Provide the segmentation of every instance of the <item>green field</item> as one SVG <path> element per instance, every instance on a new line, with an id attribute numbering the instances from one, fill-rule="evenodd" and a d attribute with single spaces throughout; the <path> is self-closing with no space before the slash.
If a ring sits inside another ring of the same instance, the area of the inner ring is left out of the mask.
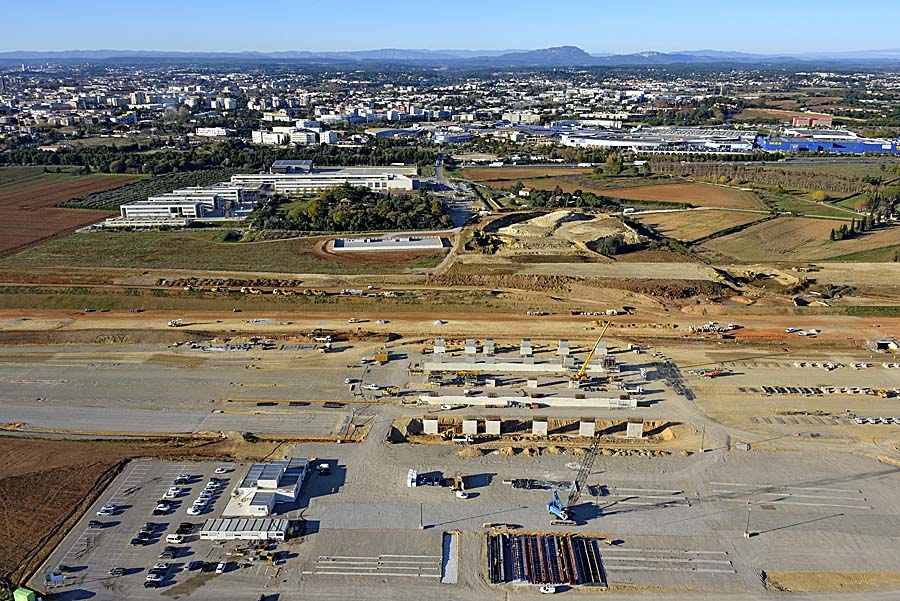
<path id="1" fill-rule="evenodd" d="M 371 262 L 335 261 L 312 254 L 314 241 L 310 239 L 297 239 L 251 243 L 223 242 L 223 232 L 206 230 L 184 230 L 171 232 L 111 232 L 76 234 L 45 243 L 0 261 L 0 265 L 12 267 L 70 267 L 161 268 L 224 271 L 243 271 L 348 274 L 362 273 L 383 274 L 400 273 L 409 268 L 433 267 L 442 260 L 442 256 L 417 257 L 405 262 Z"/>
<path id="2" fill-rule="evenodd" d="M 858 215 L 842 208 L 824 203 L 815 203 L 801 197 L 795 197 L 786 195 L 770 194 L 765 194 L 765 200 L 776 208 L 781 211 L 789 211 L 797 215 L 838 217 L 850 220 L 858 217 Z"/>
<path id="3" fill-rule="evenodd" d="M 879 248 L 871 250 L 866 250 L 828 258 L 827 261 L 844 262 L 893 262 L 896 258 L 900 257 L 900 245 Z"/>

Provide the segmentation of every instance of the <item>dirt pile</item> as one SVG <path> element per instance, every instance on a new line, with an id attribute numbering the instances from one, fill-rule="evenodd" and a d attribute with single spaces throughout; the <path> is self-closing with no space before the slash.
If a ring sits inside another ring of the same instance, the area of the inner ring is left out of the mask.
<path id="1" fill-rule="evenodd" d="M 686 299 L 698 296 L 707 296 L 714 297 L 726 295 L 732 290 L 722 284 L 709 280 L 688 280 L 596 278 L 587 282 L 598 287 L 610 288 L 629 291 L 672 300 Z"/>
<path id="2" fill-rule="evenodd" d="M 563 293 L 569 291 L 573 279 L 565 276 L 537 275 L 494 275 L 460 274 L 447 273 L 443 275 L 428 277 L 425 284 L 439 286 L 475 286 L 483 288 L 517 289 L 534 291 Z"/>
<path id="3" fill-rule="evenodd" d="M 484 454 L 483 450 L 477 447 L 472 446 L 468 446 L 464 448 L 457 451 L 456 455 L 461 458 L 475 458 L 480 457 Z"/>

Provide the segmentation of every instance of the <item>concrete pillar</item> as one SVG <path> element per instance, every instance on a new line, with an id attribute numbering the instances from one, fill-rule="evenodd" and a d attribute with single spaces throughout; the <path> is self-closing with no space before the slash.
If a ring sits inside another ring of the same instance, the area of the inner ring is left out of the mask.
<path id="1" fill-rule="evenodd" d="M 499 436 L 501 433 L 501 420 L 497 419 L 489 418 L 485 420 L 485 434 Z"/>
<path id="2" fill-rule="evenodd" d="M 427 435 L 437 435 L 439 432 L 439 419 L 423 419 L 423 433 Z"/>
<path id="3" fill-rule="evenodd" d="M 462 421 L 462 433 L 465 435 L 478 435 L 478 420 L 471 419 L 467 419 Z"/>
<path id="4" fill-rule="evenodd" d="M 532 426 L 532 435 L 546 436 L 548 433 L 548 421 L 542 417 L 537 419 L 533 419 Z"/>
<path id="5" fill-rule="evenodd" d="M 557 355 L 562 356 L 567 356 L 570 354 L 570 350 L 568 340 L 560 339 L 558 345 Z"/>
<path id="6" fill-rule="evenodd" d="M 465 339 L 465 354 L 469 355 L 473 355 L 477 353 L 476 343 L 475 339 Z"/>
<path id="7" fill-rule="evenodd" d="M 485 339 L 483 347 L 483 351 L 485 355 L 493 355 L 495 352 L 495 345 L 493 339 Z"/>
<path id="8" fill-rule="evenodd" d="M 520 355 L 524 357 L 530 356 L 533 354 L 533 350 L 530 339 L 522 339 L 520 346 Z"/>
<path id="9" fill-rule="evenodd" d="M 486 379 L 485 382 L 485 386 L 489 388 L 494 388 L 498 385 L 496 379 Z"/>
<path id="10" fill-rule="evenodd" d="M 534 378 L 536 379 L 528 379 L 527 382 L 527 387 L 530 388 L 538 388 L 538 379 Z"/>
<path id="11" fill-rule="evenodd" d="M 596 423 L 594 419 L 582 418 L 579 423 L 579 436 L 586 437 L 594 437 L 596 433 Z"/>
<path id="12" fill-rule="evenodd" d="M 643 420 L 629 420 L 626 427 L 626 437 L 633 438 L 643 438 Z"/>
<path id="13" fill-rule="evenodd" d="M 434 341 L 434 354 L 437 355 L 445 353 L 445 344 L 443 338 L 439 338 Z"/>
<path id="14" fill-rule="evenodd" d="M 571 389 L 580 389 L 581 382 L 580 380 L 572 379 L 574 380 L 569 380 L 568 384 L 568 388 Z"/>

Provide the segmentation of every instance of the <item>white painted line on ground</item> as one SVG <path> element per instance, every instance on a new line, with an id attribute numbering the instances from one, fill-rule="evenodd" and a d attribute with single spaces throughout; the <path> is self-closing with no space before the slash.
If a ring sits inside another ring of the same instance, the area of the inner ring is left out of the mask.
<path id="1" fill-rule="evenodd" d="M 693 558 L 666 558 L 644 557 L 609 557 L 604 560 L 605 562 L 614 561 L 626 561 L 666 563 L 688 563 L 692 564 L 699 563 L 725 565 L 731 565 L 731 562 L 727 560 L 720 560 Z"/>
<path id="2" fill-rule="evenodd" d="M 654 492 L 676 494 L 682 494 L 685 492 L 682 490 L 650 489 L 634 488 L 614 487 L 610 487 L 617 491 L 625 491 L 648 492 Z"/>
<path id="3" fill-rule="evenodd" d="M 700 568 L 686 568 L 672 567 L 650 566 L 608 566 L 608 571 L 657 571 L 680 572 L 708 573 L 731 574 L 737 574 L 736 570 Z"/>
<path id="4" fill-rule="evenodd" d="M 394 577 L 408 577 L 431 578 L 440 578 L 440 574 L 416 574 L 398 573 L 376 572 L 367 572 L 359 573 L 355 572 L 319 571 L 318 570 L 313 574 L 320 575 L 333 575 L 356 576 L 374 576 L 383 577 L 387 576 Z"/>
<path id="5" fill-rule="evenodd" d="M 617 553 L 630 552 L 661 553 L 688 554 L 729 555 L 726 551 L 697 550 L 669 549 L 632 548 L 622 547 L 612 547 L 603 550 L 602 555 L 613 554 Z"/>

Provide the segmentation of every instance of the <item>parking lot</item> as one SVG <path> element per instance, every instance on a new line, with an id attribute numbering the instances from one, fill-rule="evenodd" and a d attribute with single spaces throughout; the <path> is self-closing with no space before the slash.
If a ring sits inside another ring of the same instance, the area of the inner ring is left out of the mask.
<path id="1" fill-rule="evenodd" d="M 169 565 L 158 584 L 161 589 L 172 586 L 185 576 L 190 562 L 218 562 L 220 558 L 209 543 L 199 541 L 197 530 L 202 523 L 222 510 L 227 502 L 228 487 L 235 466 L 225 463 L 196 464 L 138 461 L 131 463 L 74 528 L 67 539 L 46 563 L 44 572 L 58 572 L 64 577 L 64 586 L 56 589 L 76 599 L 79 590 L 95 590 L 99 597 L 121 598 L 122 591 L 128 590 L 129 598 L 146 580 L 150 569 L 161 561 Z M 197 516 L 188 515 L 187 511 L 205 488 L 211 476 L 226 481 L 212 495 L 207 509 Z M 171 510 L 157 511 L 157 503 L 164 498 L 176 479 L 182 473 L 191 477 L 178 487 L 183 491 L 171 500 Z M 182 542 L 167 541 L 167 537 L 176 536 L 176 531 L 183 522 L 189 522 L 198 528 L 183 536 Z M 160 555 L 167 546 L 177 549 L 172 557 L 161 559 Z M 142 542 L 138 538 L 139 532 L 151 523 Z M 104 505 L 113 508 L 109 515 L 102 515 Z M 121 568 L 122 575 L 110 575 L 113 568 Z M 215 474 L 217 468 L 226 470 L 225 474 Z M 201 569 L 196 563 L 191 568 Z"/>

